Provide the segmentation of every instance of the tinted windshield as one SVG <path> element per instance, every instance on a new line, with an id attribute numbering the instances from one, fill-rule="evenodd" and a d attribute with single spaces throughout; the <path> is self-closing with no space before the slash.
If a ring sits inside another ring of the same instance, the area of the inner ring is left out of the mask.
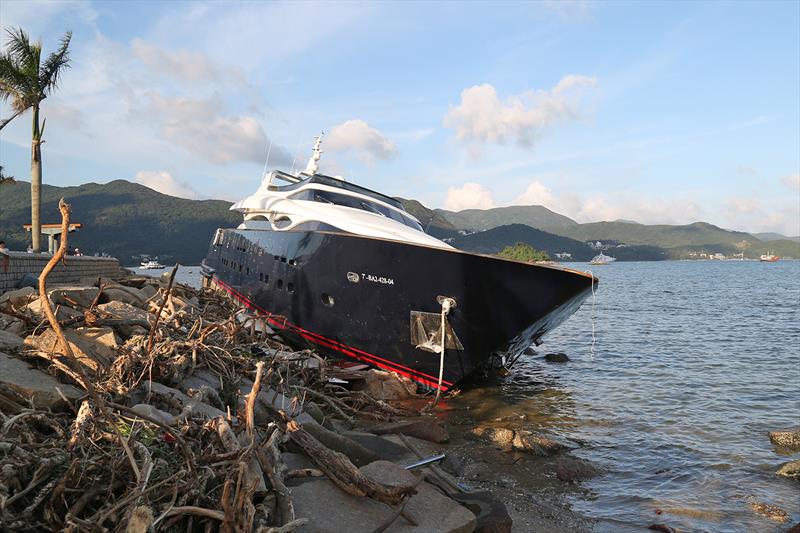
<path id="1" fill-rule="evenodd" d="M 421 225 L 411 217 L 380 204 L 365 199 L 329 191 L 312 189 L 307 189 L 291 195 L 291 199 L 300 200 L 313 201 L 338 205 L 363 210 L 395 220 L 407 226 L 417 230 L 422 231 Z"/>

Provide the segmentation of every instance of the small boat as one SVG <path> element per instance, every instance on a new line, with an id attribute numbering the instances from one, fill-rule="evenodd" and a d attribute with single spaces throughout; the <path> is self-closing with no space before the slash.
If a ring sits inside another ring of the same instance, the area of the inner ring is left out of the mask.
<path id="1" fill-rule="evenodd" d="M 146 270 L 150 269 L 154 270 L 163 269 L 166 268 L 158 262 L 153 260 L 148 261 L 140 263 L 140 268 Z"/>
<path id="2" fill-rule="evenodd" d="M 606 255 L 601 252 L 601 253 L 593 258 L 590 262 L 591 265 L 605 265 L 616 261 L 616 258 L 611 256 Z"/>
<path id="3" fill-rule="evenodd" d="M 764 254 L 760 256 L 760 261 L 763 262 L 775 262 L 779 261 L 780 257 L 771 253 L 767 253 L 769 254 Z"/>
<path id="4" fill-rule="evenodd" d="M 238 228 L 216 230 L 202 265 L 203 285 L 224 291 L 295 348 L 313 348 L 323 355 L 352 360 L 404 376 L 430 389 L 448 390 L 469 376 L 481 377 L 511 366 L 532 344 L 541 344 L 541 337 L 572 315 L 591 293 L 598 279 L 588 273 L 549 264 L 535 264 L 464 252 L 424 232 L 420 223 L 394 198 L 338 178 L 317 173 L 321 140 L 318 136 L 306 170 L 293 174 L 280 171 L 269 171 L 255 193 L 230 207 L 244 216 Z"/>

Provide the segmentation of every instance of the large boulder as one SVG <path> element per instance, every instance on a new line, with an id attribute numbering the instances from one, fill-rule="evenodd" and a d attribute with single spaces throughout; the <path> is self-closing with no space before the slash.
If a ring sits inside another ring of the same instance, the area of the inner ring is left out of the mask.
<path id="1" fill-rule="evenodd" d="M 21 360 L 0 352 L 0 382 L 33 403 L 35 408 L 50 409 L 64 402 L 58 391 L 71 401 L 76 400 L 83 396 L 83 392 L 75 387 L 58 382 L 55 378 L 37 369 L 31 367 Z"/>
<path id="2" fill-rule="evenodd" d="M 19 309 L 39 297 L 37 291 L 31 287 L 23 288 L 6 292 L 0 295 L 0 308 L 10 305 Z"/>
<path id="3" fill-rule="evenodd" d="M 365 374 L 366 392 L 372 397 L 379 400 L 403 400 L 412 398 L 416 396 L 416 384 L 408 378 L 404 378 L 393 372 L 388 372 L 372 369 Z"/>
<path id="4" fill-rule="evenodd" d="M 107 303 L 98 305 L 96 308 L 100 314 L 114 320 L 126 321 L 125 323 L 114 326 L 114 329 L 120 333 L 124 338 L 129 338 L 138 333 L 148 333 L 143 328 L 149 327 L 149 314 L 143 310 L 128 303 L 114 301 Z"/>
<path id="5" fill-rule="evenodd" d="M 575 482 L 589 479 L 601 474 L 602 470 L 585 461 L 568 457 L 559 457 L 556 461 L 556 475 L 559 480 L 567 482 Z"/>
<path id="6" fill-rule="evenodd" d="M 118 340 L 111 328 L 98 328 L 82 327 L 74 329 L 65 329 L 64 334 L 77 360 L 92 371 L 98 371 L 107 367 L 117 356 Z M 48 328 L 39 336 L 32 335 L 27 337 L 24 342 L 27 347 L 50 353 L 58 346 L 57 336 L 53 330 Z"/>
<path id="7" fill-rule="evenodd" d="M 297 516 L 307 517 L 310 521 L 301 529 L 305 533 L 338 533 L 344 531 L 355 533 L 371 533 L 396 513 L 391 508 L 368 498 L 355 497 L 344 492 L 328 479 L 305 483 L 292 489 L 292 499 Z M 406 503 L 405 511 L 416 519 L 418 525 L 414 526 L 402 517 L 397 517 L 387 531 L 392 532 L 425 533 L 429 532 L 446 533 L 472 533 L 477 525 L 475 515 L 467 509 L 444 495 L 430 484 L 423 482 L 417 486 L 417 493 Z M 377 461 L 361 468 L 361 473 L 376 482 L 391 486 L 416 484 L 417 480 L 412 473 L 393 463 L 385 461 Z"/>
<path id="8" fill-rule="evenodd" d="M 15 350 L 22 347 L 24 342 L 22 338 L 15 334 L 4 330 L 0 330 L 0 351 L 10 351 Z"/>
<path id="9" fill-rule="evenodd" d="M 115 285 L 115 286 L 104 288 L 100 300 L 103 303 L 113 302 L 112 301 L 125 303 L 140 307 L 144 306 L 145 302 L 147 299 L 139 290 L 134 288 Z"/>
<path id="10" fill-rule="evenodd" d="M 62 321 L 83 316 L 83 313 L 65 305 L 51 305 L 51 309 L 53 310 L 58 321 Z M 25 309 L 29 314 L 40 320 L 44 320 L 46 316 L 43 307 L 42 299 L 36 299 L 27 305 Z"/>
<path id="11" fill-rule="evenodd" d="M 0 311 L 0 329 L 16 335 L 21 335 L 25 330 L 25 324 L 20 320 L 13 316 L 5 314 Z"/>
<path id="12" fill-rule="evenodd" d="M 51 301 L 54 305 L 59 305 L 77 308 L 89 308 L 99 293 L 99 288 L 88 286 L 66 286 L 52 289 L 48 291 L 48 295 Z"/>
<path id="13" fill-rule="evenodd" d="M 791 428 L 791 429 L 769 432 L 768 435 L 770 440 L 774 445 L 794 450 L 800 450 L 800 427 Z"/>

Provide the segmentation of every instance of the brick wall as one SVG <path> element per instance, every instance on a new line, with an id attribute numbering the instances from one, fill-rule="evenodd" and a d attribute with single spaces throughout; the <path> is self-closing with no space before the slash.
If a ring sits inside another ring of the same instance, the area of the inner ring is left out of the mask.
<path id="1" fill-rule="evenodd" d="M 107 277 L 118 276 L 120 269 L 118 260 L 114 258 L 79 256 L 66 256 L 66 266 L 58 264 L 48 276 L 48 285 L 76 283 L 83 277 L 95 277 L 102 276 Z M 8 262 L 6 266 L 6 256 L 0 254 L 0 293 L 16 288 L 16 284 L 24 274 L 28 273 L 38 276 L 51 257 L 47 254 L 30 254 L 23 252 L 9 252 L 8 257 Z"/>

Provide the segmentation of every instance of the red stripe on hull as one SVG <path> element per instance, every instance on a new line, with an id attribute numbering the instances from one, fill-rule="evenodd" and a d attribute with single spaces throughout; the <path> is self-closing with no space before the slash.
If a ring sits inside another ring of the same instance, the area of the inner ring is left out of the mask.
<path id="1" fill-rule="evenodd" d="M 348 357 L 354 358 L 385 370 L 392 371 L 435 389 L 438 385 L 438 377 L 431 376 L 398 363 L 338 342 L 300 327 L 285 320 L 278 320 L 272 317 L 272 313 L 262 308 L 215 276 L 213 280 L 231 296 L 242 303 L 248 308 L 258 313 L 264 314 L 267 321 L 270 325 L 280 329 L 285 329 L 296 332 L 304 338 L 319 345 L 335 350 Z M 441 390 L 445 390 L 454 384 L 443 379 Z"/>

